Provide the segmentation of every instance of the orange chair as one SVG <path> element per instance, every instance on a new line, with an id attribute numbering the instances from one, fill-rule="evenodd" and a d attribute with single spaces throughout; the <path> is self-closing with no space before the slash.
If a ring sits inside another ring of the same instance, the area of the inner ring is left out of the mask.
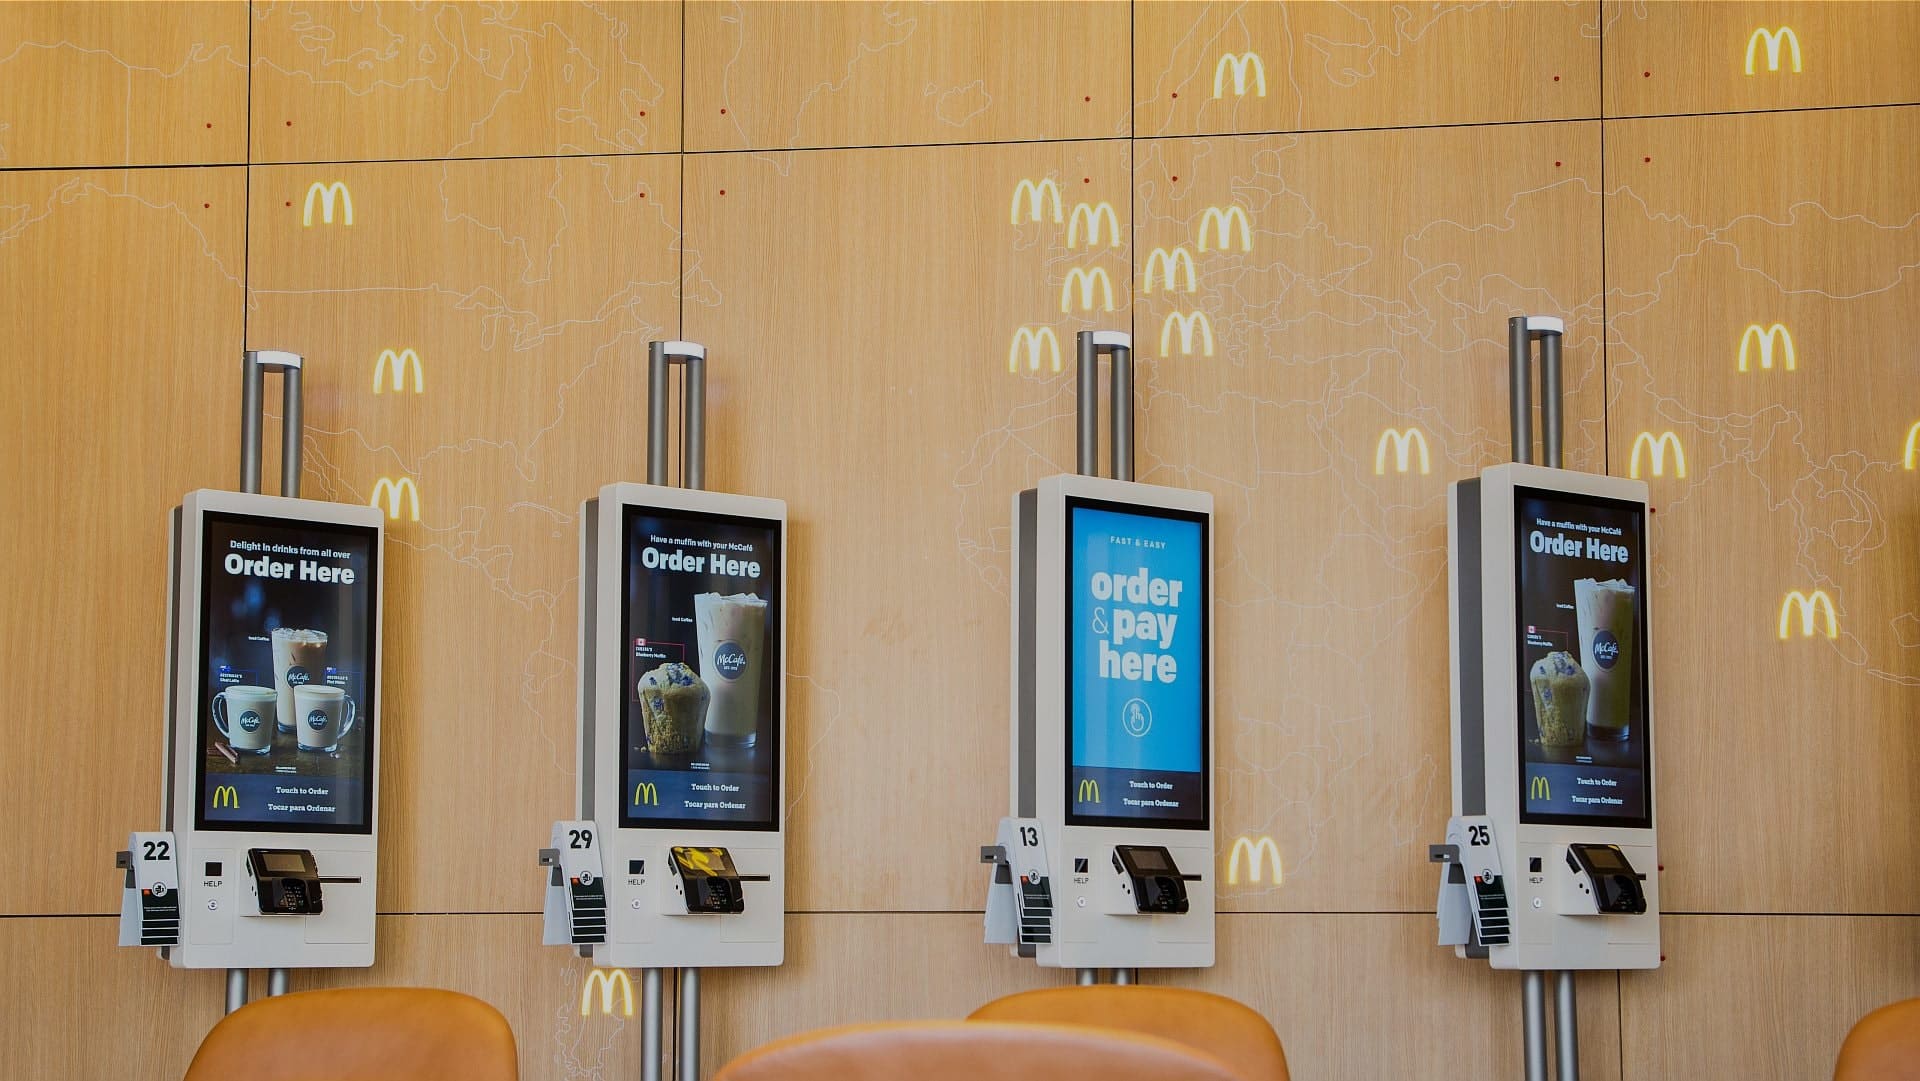
<path id="1" fill-rule="evenodd" d="M 735 1059 L 716 1074 L 714 1081 L 973 1081 L 986 1077 L 1007 1081 L 1059 1081 L 1063 1078 L 1097 1078 L 1103 1081 L 1240 1081 L 1223 1062 L 1170 1041 L 1089 1027 L 965 1022 L 927 1022 L 856 1025 L 822 1030 L 777 1041 Z"/>
<path id="2" fill-rule="evenodd" d="M 1262 1015 L 1233 999 L 1197 990 L 1143 985 L 1098 985 L 1049 988 L 1010 995 L 981 1006 L 970 1016 L 969 1021 L 1023 1022 L 1091 1026 L 1159 1037 L 1195 1048 L 1227 1063 L 1241 1081 L 1288 1081 L 1289 1073 L 1280 1039 Z"/>
<path id="3" fill-rule="evenodd" d="M 1853 1027 L 1842 1046 L 1834 1072 L 1834 1081 L 1920 1081 L 1920 997 L 1885 1006 L 1868 1014 Z"/>
<path id="4" fill-rule="evenodd" d="M 518 1081 L 515 1038 L 505 1018 L 489 1004 L 457 992 L 419 988 L 348 988 L 308 991 L 261 999 L 223 1018 L 206 1036 L 187 1071 L 185 1081 L 238 1081 L 269 1077 L 277 1081 Z"/>

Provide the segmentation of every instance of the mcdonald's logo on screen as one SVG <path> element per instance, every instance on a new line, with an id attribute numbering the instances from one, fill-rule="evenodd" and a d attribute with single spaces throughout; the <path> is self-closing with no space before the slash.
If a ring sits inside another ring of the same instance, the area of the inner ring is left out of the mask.
<path id="1" fill-rule="evenodd" d="M 1529 800 L 1551 800 L 1550 784 L 1547 777 L 1537 775 L 1531 778 L 1529 789 Z"/>
<path id="2" fill-rule="evenodd" d="M 1247 862 L 1248 874 L 1249 883 L 1262 883 L 1264 871 L 1274 886 L 1282 883 L 1282 860 L 1277 846 L 1268 836 L 1261 836 L 1257 840 L 1242 836 L 1235 840 L 1230 852 L 1227 878 L 1229 886 L 1240 884 L 1243 857 Z"/>
<path id="3" fill-rule="evenodd" d="M 419 504 L 417 488 L 411 478 L 402 478 L 397 481 L 382 476 L 375 484 L 369 505 L 379 507 L 384 505 L 389 520 L 398 520 L 401 515 L 402 501 L 405 500 L 408 520 L 417 522 L 419 518 Z"/>
<path id="4" fill-rule="evenodd" d="M 1791 27 L 1781 26 L 1775 31 L 1770 31 L 1764 27 L 1756 28 L 1748 39 L 1745 57 L 1745 75 L 1750 76 L 1756 75 L 1756 61 L 1757 49 L 1764 44 L 1766 52 L 1766 71 L 1779 72 L 1783 44 L 1790 58 L 1792 73 L 1802 73 L 1801 47 L 1796 34 Z"/>
<path id="5" fill-rule="evenodd" d="M 350 193 L 343 181 L 336 180 L 328 184 L 312 183 L 306 193 L 303 210 L 303 227 L 311 227 L 314 223 L 314 212 L 317 199 L 321 210 L 321 219 L 324 224 L 334 224 L 336 203 L 340 206 L 343 225 L 353 225 L 353 206 Z"/>
<path id="6" fill-rule="evenodd" d="M 1075 799 L 1076 804 L 1090 803 L 1097 804 L 1101 803 L 1100 790 L 1097 780 L 1090 778 L 1082 778 L 1077 785 Z"/>
<path id="7" fill-rule="evenodd" d="M 1778 637 L 1782 640 L 1789 639 L 1794 613 L 1798 613 L 1801 637 L 1811 637 L 1815 635 L 1818 618 L 1824 613 L 1825 625 L 1825 636 L 1830 639 L 1837 639 L 1837 617 L 1833 603 L 1825 590 L 1817 588 L 1809 595 L 1797 590 L 1790 591 L 1782 601 L 1778 621 Z"/>
<path id="8" fill-rule="evenodd" d="M 1020 358 L 1023 347 L 1029 371 L 1036 372 L 1041 370 L 1043 351 L 1048 359 L 1051 371 L 1057 373 L 1061 371 L 1060 345 L 1055 331 L 1050 327 L 1033 328 L 1024 326 L 1017 329 L 1008 350 L 1007 368 L 1010 373 L 1018 372 Z"/>
<path id="9" fill-rule="evenodd" d="M 1757 351 L 1759 365 L 1762 370 L 1772 370 L 1777 349 L 1786 371 L 1796 371 L 1796 355 L 1795 346 L 1790 331 L 1782 324 L 1777 322 L 1764 329 L 1757 324 L 1749 324 L 1743 331 L 1738 350 L 1738 372 L 1748 372 L 1752 354 Z"/>
<path id="10" fill-rule="evenodd" d="M 1375 474 L 1385 475 L 1388 451 L 1391 446 L 1394 457 L 1396 473 L 1408 473 L 1412 464 L 1413 452 L 1417 448 L 1419 471 L 1423 476 L 1430 473 L 1430 459 L 1427 441 L 1419 428 L 1410 426 L 1404 431 L 1390 427 L 1381 433 L 1376 448 Z"/>
<path id="11" fill-rule="evenodd" d="M 380 394 L 389 383 L 396 393 L 404 392 L 407 372 L 411 372 L 413 393 L 421 393 L 423 389 L 421 362 L 417 352 L 410 347 L 401 350 L 383 349 L 377 358 L 373 379 L 373 393 Z"/>
<path id="12" fill-rule="evenodd" d="M 1920 450 L 1920 422 L 1915 422 L 1909 429 L 1906 437 L 1903 458 L 1904 469 L 1913 472 L 1916 468 L 1916 455 Z"/>
<path id="13" fill-rule="evenodd" d="M 1097 285 L 1102 296 L 1102 310 L 1110 312 L 1116 310 L 1112 281 L 1104 268 L 1089 268 L 1074 268 L 1069 271 L 1062 285 L 1060 300 L 1061 312 L 1066 313 L 1073 311 L 1072 302 L 1077 287 L 1080 310 L 1095 310 L 1094 291 Z"/>
<path id="14" fill-rule="evenodd" d="M 1102 223 L 1106 225 L 1109 238 L 1108 246 L 1119 246 L 1122 240 L 1116 212 L 1110 203 L 1104 200 L 1092 205 L 1083 202 L 1075 204 L 1068 218 L 1067 248 L 1076 248 L 1082 221 L 1086 224 L 1088 248 L 1098 246 Z"/>
<path id="15" fill-rule="evenodd" d="M 236 787 L 232 785 L 221 785 L 216 787 L 213 799 L 213 808 L 218 809 L 225 807 L 235 809 L 239 809 L 239 801 Z"/>
<path id="16" fill-rule="evenodd" d="M 582 988 L 580 1003 L 580 1012 L 583 1017 L 592 1015 L 591 1005 L 595 991 L 599 993 L 600 1011 L 602 1015 L 612 1015 L 614 1011 L 614 996 L 617 989 L 621 997 L 621 1014 L 626 1017 L 633 1017 L 632 990 L 630 980 L 626 972 L 620 969 L 605 970 L 595 969 L 589 972 Z"/>
<path id="17" fill-rule="evenodd" d="M 1160 348 L 1163 358 L 1172 356 L 1171 348 L 1173 332 L 1178 329 L 1180 356 L 1193 356 L 1196 337 L 1201 347 L 1201 356 L 1214 357 L 1215 349 L 1214 336 L 1209 317 L 1202 310 L 1189 313 L 1173 312 L 1164 320 L 1160 338 Z"/>
<path id="18" fill-rule="evenodd" d="M 1258 98 L 1268 96 L 1263 62 L 1257 53 L 1249 51 L 1237 54 L 1229 52 L 1222 55 L 1216 65 L 1213 82 L 1213 97 L 1217 99 L 1223 96 L 1227 75 L 1231 74 L 1234 96 L 1245 96 L 1249 85 L 1249 73 L 1252 77 L 1251 84 Z"/>
<path id="19" fill-rule="evenodd" d="M 633 800 L 633 806 L 649 805 L 658 807 L 658 795 L 656 786 L 651 782 L 642 782 L 637 783 L 634 793 Z"/>
<path id="20" fill-rule="evenodd" d="M 1026 220 L 1038 222 L 1043 220 L 1043 209 L 1049 201 L 1051 206 L 1051 221 L 1057 224 L 1063 220 L 1061 195 L 1058 186 L 1050 177 L 1037 182 L 1024 178 L 1016 185 L 1011 202 L 1010 213 L 1010 224 L 1019 224 L 1022 220 L 1022 201 L 1024 196 L 1026 208 Z"/>
<path id="21" fill-rule="evenodd" d="M 1237 226 L 1241 252 L 1251 252 L 1250 222 L 1245 211 L 1237 205 L 1224 208 L 1208 207 L 1203 212 L 1199 229 L 1198 248 L 1203 253 L 1209 250 L 1209 238 L 1214 239 L 1214 247 L 1221 251 L 1230 251 L 1233 232 Z"/>
<path id="22" fill-rule="evenodd" d="M 1632 447 L 1630 461 L 1630 478 L 1641 479 L 1643 450 L 1650 458 L 1651 476 L 1660 477 L 1664 475 L 1666 455 L 1671 451 L 1674 465 L 1674 477 L 1685 478 L 1687 473 L 1684 451 L 1678 437 L 1671 431 L 1664 432 L 1657 437 L 1644 430 L 1636 436 Z"/>
<path id="23" fill-rule="evenodd" d="M 1193 293 L 1197 288 L 1195 264 L 1191 253 L 1182 245 L 1169 250 L 1157 247 L 1151 251 L 1146 261 L 1143 280 L 1143 292 L 1153 293 L 1156 280 L 1160 282 L 1163 289 L 1170 292 L 1175 290 L 1179 274 L 1184 274 L 1185 285 L 1184 292 Z"/>

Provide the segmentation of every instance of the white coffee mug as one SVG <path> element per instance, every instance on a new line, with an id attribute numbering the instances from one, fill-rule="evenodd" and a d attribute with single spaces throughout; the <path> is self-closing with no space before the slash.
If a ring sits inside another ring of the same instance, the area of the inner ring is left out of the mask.
<path id="1" fill-rule="evenodd" d="M 235 752 L 258 755 L 270 755 L 276 722 L 277 692 L 272 688 L 255 686 L 237 685 L 228 687 L 214 696 L 211 707 L 214 725 Z"/>
<path id="2" fill-rule="evenodd" d="M 325 684 L 306 684 L 292 688 L 299 750 L 337 753 L 340 740 L 353 729 L 356 717 L 355 704 L 341 688 Z"/>

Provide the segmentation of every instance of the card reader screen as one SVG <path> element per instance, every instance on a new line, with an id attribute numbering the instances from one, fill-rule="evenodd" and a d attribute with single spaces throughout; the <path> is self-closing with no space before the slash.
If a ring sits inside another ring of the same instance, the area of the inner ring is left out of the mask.
<path id="1" fill-rule="evenodd" d="M 781 522 L 773 520 L 629 505 L 623 508 L 623 604 L 622 743 L 625 765 L 621 826 L 772 830 L 778 828 L 779 721 L 783 674 Z"/>
<path id="2" fill-rule="evenodd" d="M 200 574 L 197 709 L 196 824 L 199 829 L 356 834 L 370 833 L 373 797 L 379 531 L 373 527 L 203 510 Z"/>
<path id="3" fill-rule="evenodd" d="M 1521 822 L 1531 824 L 1603 825 L 1646 829 L 1651 823 L 1648 728 L 1645 509 L 1640 502 L 1517 487 L 1515 507 L 1518 627 L 1519 771 Z"/>
<path id="4" fill-rule="evenodd" d="M 1131 825 L 1199 829 L 1207 828 L 1209 691 L 1209 524 L 1207 514 L 1147 506 L 1072 498 L 1066 501 L 1068 546 L 1067 557 L 1068 742 L 1065 821 L 1075 825 Z"/>

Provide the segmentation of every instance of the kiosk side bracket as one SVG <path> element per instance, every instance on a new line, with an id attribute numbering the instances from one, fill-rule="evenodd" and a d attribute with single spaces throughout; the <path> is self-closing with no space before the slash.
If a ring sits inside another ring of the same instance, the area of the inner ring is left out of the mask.
<path id="1" fill-rule="evenodd" d="M 677 341 L 651 341 L 649 350 L 648 482 L 657 485 L 671 485 L 668 444 L 670 368 L 676 365 L 684 367 L 681 389 L 681 467 L 680 488 L 699 489 L 704 487 L 705 347 L 695 342 Z"/>
<path id="2" fill-rule="evenodd" d="M 1134 481 L 1133 402 L 1133 364 L 1130 333 L 1118 331 L 1081 331 L 1076 335 L 1077 433 L 1076 473 L 1096 476 L 1099 432 L 1098 375 L 1099 357 L 1104 354 L 1110 358 L 1110 459 L 1113 480 Z"/>

